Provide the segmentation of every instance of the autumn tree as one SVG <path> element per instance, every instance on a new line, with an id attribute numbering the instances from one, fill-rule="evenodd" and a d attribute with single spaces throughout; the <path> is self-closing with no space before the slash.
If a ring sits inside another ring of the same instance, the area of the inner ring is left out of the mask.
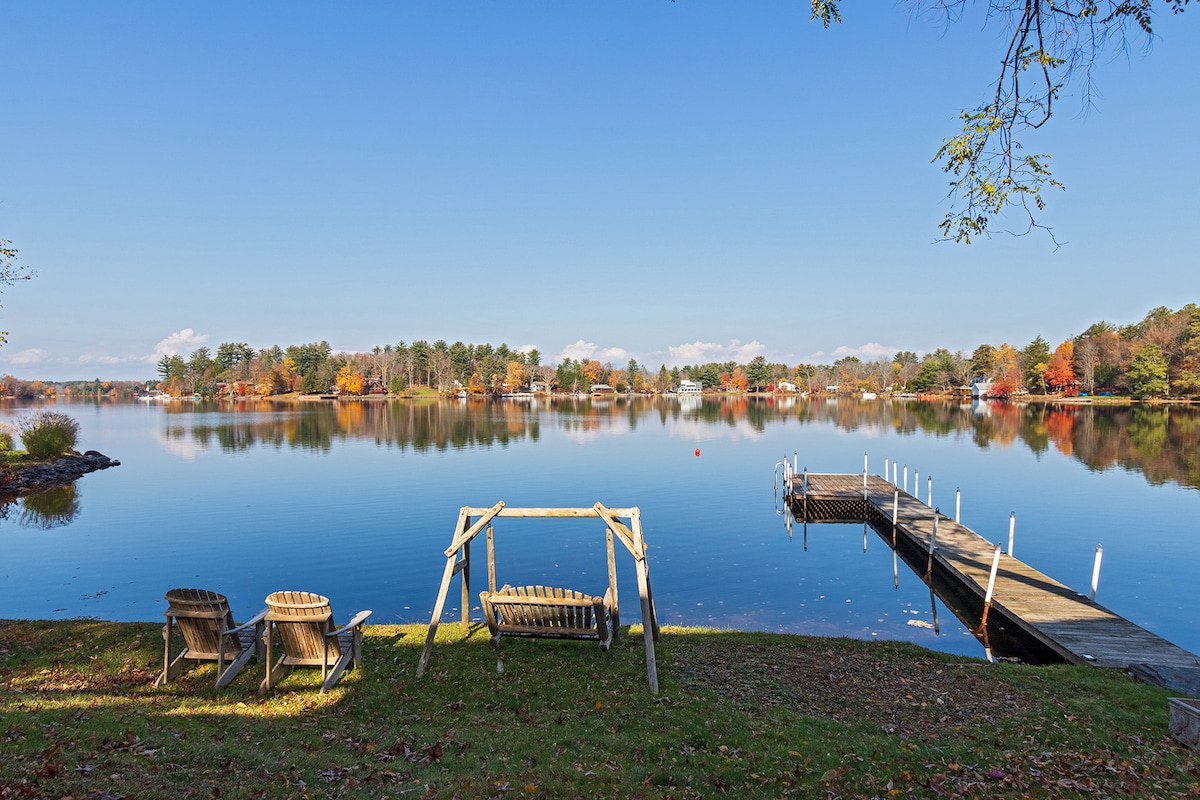
<path id="1" fill-rule="evenodd" d="M 525 364 L 517 360 L 510 360 L 507 365 L 506 376 L 506 383 L 510 391 L 514 391 L 524 387 L 528 380 L 528 373 Z"/>
<path id="2" fill-rule="evenodd" d="M 1053 388 L 1070 396 L 1077 394 L 1077 384 L 1074 372 L 1074 346 L 1072 341 L 1068 339 L 1058 346 L 1048 362 L 1045 372 L 1045 380 Z"/>
<path id="3" fill-rule="evenodd" d="M 365 377 L 362 372 L 354 368 L 350 365 L 346 364 L 339 369 L 336 376 L 336 385 L 339 391 L 352 395 L 362 395 L 365 383 Z"/>
<path id="4" fill-rule="evenodd" d="M 584 377 L 590 385 L 606 383 L 607 373 L 608 372 L 600 362 L 596 360 L 590 360 L 582 364 L 581 370 Z"/>
<path id="5" fill-rule="evenodd" d="M 1007 342 L 1001 344 L 996 351 L 991 372 L 992 393 L 1001 397 L 1005 397 L 1015 393 L 1022 388 L 1022 377 L 1018 365 L 1019 354 L 1013 346 Z"/>
<path id="6" fill-rule="evenodd" d="M 734 391 L 738 391 L 745 392 L 749 385 L 749 379 L 747 375 L 740 366 L 735 368 L 731 376 L 730 384 Z"/>

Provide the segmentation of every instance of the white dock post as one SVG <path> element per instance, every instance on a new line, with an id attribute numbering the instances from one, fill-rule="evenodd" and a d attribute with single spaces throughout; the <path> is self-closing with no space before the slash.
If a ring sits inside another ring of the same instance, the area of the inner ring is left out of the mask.
<path id="1" fill-rule="evenodd" d="M 898 497 L 899 491 L 898 489 L 894 491 L 893 501 L 892 522 L 892 544 L 894 550 L 896 546 L 897 532 L 898 502 Z"/>
<path id="2" fill-rule="evenodd" d="M 908 467 L 905 462 L 903 473 L 903 490 L 907 493 L 908 477 Z"/>
<path id="3" fill-rule="evenodd" d="M 919 502 L 919 471 L 914 469 L 914 496 Z"/>
<path id="4" fill-rule="evenodd" d="M 955 519 L 956 524 L 960 522 L 961 502 L 961 492 L 960 487 L 956 487 Z"/>
<path id="5" fill-rule="evenodd" d="M 985 595 L 984 607 L 981 622 L 981 629 L 985 628 L 989 611 L 993 596 L 994 589 L 1001 553 L 1001 544 L 996 544 L 987 587 Z"/>
<path id="6" fill-rule="evenodd" d="M 1098 544 L 1096 549 L 1094 565 L 1091 584 L 1090 600 L 1094 601 L 1098 586 L 1098 582 L 1100 574 L 1103 549 L 1101 544 Z"/>
<path id="7" fill-rule="evenodd" d="M 934 509 L 933 523 L 933 527 L 929 543 L 926 579 L 930 579 L 931 575 L 933 560 L 933 556 L 935 548 L 939 513 L 937 509 Z"/>
<path id="8" fill-rule="evenodd" d="M 1009 537 L 1008 544 L 1008 554 L 1011 558 L 1013 556 L 1015 525 L 1015 511 L 1010 513 Z"/>
<path id="9" fill-rule="evenodd" d="M 882 476 L 886 481 L 890 473 L 890 462 L 889 458 L 885 457 L 885 468 Z"/>
<path id="10" fill-rule="evenodd" d="M 932 506 L 932 479 L 931 476 L 928 480 L 927 505 Z"/>

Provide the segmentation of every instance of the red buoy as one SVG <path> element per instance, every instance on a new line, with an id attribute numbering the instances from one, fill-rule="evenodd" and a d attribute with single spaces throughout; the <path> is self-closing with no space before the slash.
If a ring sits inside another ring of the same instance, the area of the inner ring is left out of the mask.
<path id="1" fill-rule="evenodd" d="M 693 452 L 695 452 L 695 456 L 698 457 L 701 455 L 701 452 L 699 448 L 698 448 Z"/>

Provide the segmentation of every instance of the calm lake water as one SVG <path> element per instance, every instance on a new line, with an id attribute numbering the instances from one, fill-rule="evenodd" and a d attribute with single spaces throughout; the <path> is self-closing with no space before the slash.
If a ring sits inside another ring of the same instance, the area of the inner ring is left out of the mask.
<path id="1" fill-rule="evenodd" d="M 373 622 L 429 622 L 460 506 L 640 506 L 660 623 L 906 640 L 949 652 L 982 655 L 982 646 L 902 563 L 896 588 L 889 546 L 860 524 L 787 527 L 773 491 L 773 469 L 786 455 L 813 472 L 861 472 L 866 452 L 871 473 L 883 472 L 885 457 L 919 473 L 922 500 L 933 477 L 933 504 L 953 516 L 955 489 L 962 489 L 962 522 L 990 539 L 1007 541 L 1010 511 L 1017 513 L 1015 556 L 1082 592 L 1089 588 L 1096 545 L 1105 547 L 1097 601 L 1193 652 L 1200 651 L 1193 596 L 1200 546 L 1200 413 L 1190 408 L 1110 408 L 995 405 L 988 407 L 917 401 L 706 399 L 673 400 L 406 401 L 285 405 L 55 403 L 81 423 L 80 449 L 98 449 L 123 465 L 82 478 L 74 487 L 18 502 L 0 511 L 0 617 L 160 620 L 165 590 L 178 586 L 209 588 L 228 595 L 239 618 L 256 611 L 272 590 L 305 589 L 328 595 L 339 618 L 370 607 Z M 495 521 L 499 583 L 556 585 L 601 595 L 607 583 L 602 522 L 499 520 Z M 623 622 L 640 618 L 632 560 L 617 550 Z M 0 405 L 0 420 L 10 422 L 27 408 Z M 458 618 L 456 580 L 444 618 Z M 472 595 L 487 581 L 477 566 Z"/>

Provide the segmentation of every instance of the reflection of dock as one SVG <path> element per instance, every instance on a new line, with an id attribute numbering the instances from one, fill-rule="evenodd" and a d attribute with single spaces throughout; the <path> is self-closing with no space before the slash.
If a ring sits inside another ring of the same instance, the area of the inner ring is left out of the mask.
<path id="1" fill-rule="evenodd" d="M 975 596 L 982 609 L 994 557 L 995 545 L 879 476 L 797 473 L 790 478 L 789 503 L 798 520 L 805 522 L 866 521 L 886 538 L 893 537 L 898 550 L 927 554 L 937 518 L 933 557 L 933 570 L 964 593 Z M 1069 662 L 1119 668 L 1145 664 L 1171 668 L 1200 668 L 1200 658 L 1101 606 L 1013 557 L 1002 555 L 996 576 L 990 614 L 999 615 Z"/>

